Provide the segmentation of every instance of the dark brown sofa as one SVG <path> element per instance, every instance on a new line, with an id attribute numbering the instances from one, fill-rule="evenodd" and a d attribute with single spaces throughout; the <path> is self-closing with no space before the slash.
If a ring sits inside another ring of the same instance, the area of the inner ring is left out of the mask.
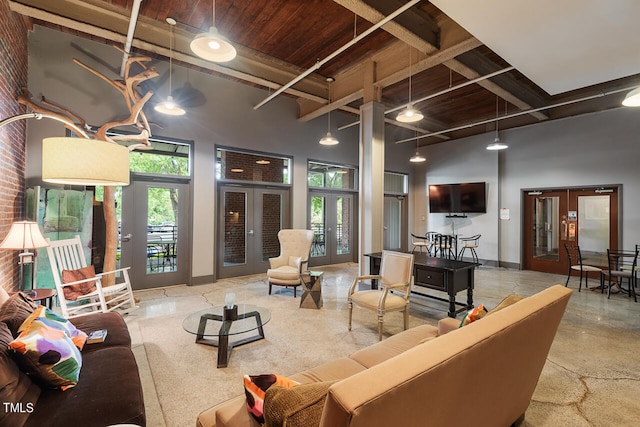
<path id="1" fill-rule="evenodd" d="M 12 406 L 3 405 L 0 409 L 0 426 L 46 426 L 50 427 L 75 425 L 103 427 L 115 424 L 132 424 L 140 426 L 146 426 L 144 403 L 141 383 L 136 362 L 131 347 L 131 340 L 126 323 L 119 313 L 110 313 L 98 313 L 69 319 L 77 328 L 87 333 L 99 329 L 107 329 L 108 333 L 104 342 L 85 345 L 82 351 L 82 367 L 77 385 L 65 391 L 43 387 L 20 371 L 7 350 L 4 341 L 0 361 L 2 368 L 2 383 L 0 387 L 6 393 L 12 386 L 17 390 L 13 393 L 3 394 L 3 400 L 10 396 Z M 12 313 L 7 313 L 6 307 L 12 305 L 4 303 L 0 308 L 0 320 L 10 325 Z M 8 377 L 11 373 L 15 374 L 15 381 Z"/>

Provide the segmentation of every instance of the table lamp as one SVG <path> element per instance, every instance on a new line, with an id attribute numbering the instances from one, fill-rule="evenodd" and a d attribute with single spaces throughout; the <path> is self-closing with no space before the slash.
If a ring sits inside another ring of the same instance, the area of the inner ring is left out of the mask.
<path id="1" fill-rule="evenodd" d="M 28 221 L 17 221 L 12 224 L 8 234 L 0 245 L 0 249 L 21 250 L 19 257 L 19 291 L 27 293 L 24 288 L 24 264 L 33 264 L 35 254 L 28 250 L 49 246 L 49 244 L 43 236 L 36 222 Z"/>

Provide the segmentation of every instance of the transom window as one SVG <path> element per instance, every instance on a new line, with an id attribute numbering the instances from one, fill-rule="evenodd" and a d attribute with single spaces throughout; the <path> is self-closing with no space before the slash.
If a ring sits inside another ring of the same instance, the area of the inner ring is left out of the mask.
<path id="1" fill-rule="evenodd" d="M 357 169 L 351 166 L 340 165 L 308 161 L 308 186 L 310 187 L 349 190 L 356 190 L 356 185 Z"/>
<path id="2" fill-rule="evenodd" d="M 291 158 L 251 152 L 238 151 L 226 148 L 218 148 L 216 151 L 216 180 L 234 180 L 271 183 L 290 184 L 291 180 Z"/>

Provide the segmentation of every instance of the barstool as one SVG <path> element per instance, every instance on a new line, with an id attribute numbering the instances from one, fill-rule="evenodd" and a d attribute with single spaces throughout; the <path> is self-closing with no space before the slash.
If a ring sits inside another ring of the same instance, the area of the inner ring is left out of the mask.
<path id="1" fill-rule="evenodd" d="M 470 237 L 465 237 L 467 238 L 462 237 L 459 239 L 462 244 L 462 248 L 458 256 L 458 260 L 463 260 L 463 255 L 466 249 L 470 249 L 472 254 L 472 258 L 475 263 L 478 263 L 478 257 L 476 252 L 476 248 L 478 248 L 479 244 L 479 239 L 481 236 L 481 234 L 477 234 Z"/>

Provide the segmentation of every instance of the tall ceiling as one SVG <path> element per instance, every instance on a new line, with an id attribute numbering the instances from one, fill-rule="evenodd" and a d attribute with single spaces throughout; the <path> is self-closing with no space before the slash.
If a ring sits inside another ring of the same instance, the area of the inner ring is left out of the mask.
<path id="1" fill-rule="evenodd" d="M 212 0 L 141 0 L 133 36 L 132 53 L 165 59 L 169 54 L 169 26 L 165 20 L 170 17 L 176 20 L 173 59 L 182 65 L 265 89 L 265 98 L 320 63 L 320 67 L 280 94 L 298 99 L 300 121 L 308 121 L 337 108 L 351 114 L 354 120 L 343 127 L 357 124 L 360 105 L 375 100 L 387 106 L 387 125 L 407 128 L 408 142 L 417 134 L 420 146 L 492 131 L 498 122 L 499 130 L 620 107 L 622 99 L 632 87 L 640 85 L 640 28 L 631 21 L 640 14 L 640 2 L 633 0 L 600 1 L 592 0 L 539 0 L 534 2 L 446 0 L 420 1 L 388 23 L 362 37 L 375 24 L 409 2 L 404 0 L 219 0 L 215 2 L 215 25 L 238 49 L 238 57 L 226 63 L 210 63 L 195 56 L 188 47 L 194 36 L 209 29 L 214 17 Z M 33 23 L 123 47 L 136 0 L 9 0 L 12 10 L 31 19 Z M 395 114 L 409 102 L 409 93 L 414 104 L 426 117 L 415 125 L 396 122 Z M 359 36 L 363 38 L 329 60 L 324 60 Z M 267 101 L 256 108 L 270 108 Z"/>

